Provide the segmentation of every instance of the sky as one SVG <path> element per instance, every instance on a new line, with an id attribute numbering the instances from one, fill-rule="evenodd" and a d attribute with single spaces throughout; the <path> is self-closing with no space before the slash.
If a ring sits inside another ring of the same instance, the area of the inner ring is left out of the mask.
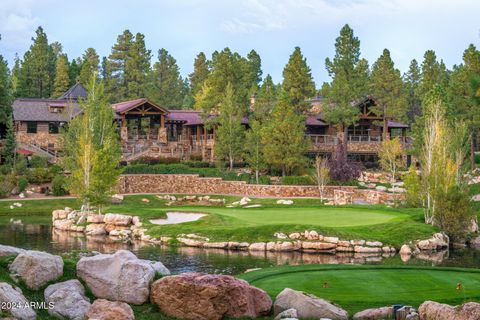
<path id="1" fill-rule="evenodd" d="M 449 68 L 461 62 L 463 52 L 471 42 L 480 48 L 480 0 L 234 0 L 84 0 L 80 1 L 40 0 L 0 0 L 0 54 L 6 58 L 11 66 L 17 52 L 21 58 L 29 46 L 39 24 L 44 28 L 50 42 L 59 41 L 70 59 L 80 56 L 89 47 L 95 48 L 100 56 L 108 56 L 118 35 L 127 29 L 145 34 L 146 44 L 153 54 L 152 64 L 156 60 L 159 48 L 166 48 L 177 61 L 183 77 L 192 72 L 194 58 L 201 50 L 210 56 L 213 51 L 229 47 L 245 56 L 253 48 L 261 55 L 263 74 L 270 73 L 276 82 L 282 81 L 282 71 L 295 46 L 300 46 L 306 58 L 318 87 L 330 79 L 325 69 L 325 58 L 333 57 L 335 40 L 342 26 L 348 22 L 361 42 L 361 55 L 372 64 L 381 54 L 384 48 L 389 48 L 396 66 L 404 73 L 413 58 L 421 62 L 425 50 L 433 49 Z"/>

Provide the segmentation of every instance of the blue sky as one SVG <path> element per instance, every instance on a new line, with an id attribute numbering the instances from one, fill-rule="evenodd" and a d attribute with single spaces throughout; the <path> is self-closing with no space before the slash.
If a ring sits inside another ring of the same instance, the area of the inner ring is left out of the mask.
<path id="1" fill-rule="evenodd" d="M 70 59 L 81 55 L 87 47 L 94 47 L 101 56 L 108 55 L 117 37 L 124 29 L 145 34 L 147 46 L 153 53 L 155 62 L 158 49 L 165 47 L 176 59 L 184 76 L 192 71 L 194 56 L 202 50 L 208 55 L 227 46 L 243 54 L 247 53 L 253 48 L 261 55 L 264 74 L 270 73 L 276 82 L 281 81 L 282 70 L 295 46 L 300 46 L 309 63 L 318 88 L 323 81 L 329 81 L 324 64 L 325 58 L 333 56 L 335 39 L 344 23 L 349 23 L 361 41 L 362 55 L 372 64 L 386 47 L 390 50 L 397 67 L 404 73 L 413 57 L 420 61 L 426 49 L 433 49 L 449 68 L 461 61 L 462 52 L 471 42 L 480 48 L 480 0 L 474 0 L 301 0 L 177 0 L 173 1 L 149 0 L 96 0 L 70 1 L 48 0 L 0 0 L 0 53 L 12 64 L 15 52 L 22 56 L 31 44 L 31 38 L 38 25 L 42 25 L 51 41 L 60 41 Z"/>

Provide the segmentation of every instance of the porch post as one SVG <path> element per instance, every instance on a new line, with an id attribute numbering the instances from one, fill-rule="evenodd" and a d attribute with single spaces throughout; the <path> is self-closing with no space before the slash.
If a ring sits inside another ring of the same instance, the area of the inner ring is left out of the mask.
<path id="1" fill-rule="evenodd" d="M 125 114 L 122 114 L 121 121 L 120 136 L 121 140 L 125 140 L 124 141 L 128 140 L 128 127 L 127 129 Z"/>

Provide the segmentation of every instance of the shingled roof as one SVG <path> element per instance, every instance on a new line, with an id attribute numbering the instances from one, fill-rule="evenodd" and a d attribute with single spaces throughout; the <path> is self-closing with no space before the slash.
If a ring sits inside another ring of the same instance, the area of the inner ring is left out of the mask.
<path id="1" fill-rule="evenodd" d="M 87 96 L 87 92 L 85 88 L 79 83 L 81 82 L 78 82 L 75 84 L 66 91 L 59 99 L 70 100 L 78 100 L 78 98 L 80 98 L 85 99 Z"/>
<path id="2" fill-rule="evenodd" d="M 36 121 L 59 122 L 68 122 L 74 117 L 81 113 L 81 109 L 76 102 L 57 99 L 45 99 L 23 98 L 19 98 L 13 104 L 13 116 L 15 121 Z M 60 113 L 51 112 L 48 108 L 52 106 L 59 107 L 65 107 L 64 111 Z"/>
<path id="3" fill-rule="evenodd" d="M 180 121 L 185 122 L 185 125 L 196 125 L 203 124 L 203 120 L 201 116 L 201 111 L 195 110 L 170 110 L 169 114 L 167 116 L 167 121 L 169 120 L 176 121 Z"/>

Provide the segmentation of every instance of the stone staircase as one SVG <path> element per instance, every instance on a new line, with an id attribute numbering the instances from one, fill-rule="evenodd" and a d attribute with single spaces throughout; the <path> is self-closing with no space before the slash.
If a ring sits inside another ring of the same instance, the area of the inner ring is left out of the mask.
<path id="1" fill-rule="evenodd" d="M 47 157 L 48 161 L 52 163 L 56 162 L 57 158 L 57 154 L 55 150 L 49 149 L 47 148 L 34 143 L 33 144 L 25 143 L 21 142 L 17 144 L 17 148 L 22 148 L 40 156 Z"/>

